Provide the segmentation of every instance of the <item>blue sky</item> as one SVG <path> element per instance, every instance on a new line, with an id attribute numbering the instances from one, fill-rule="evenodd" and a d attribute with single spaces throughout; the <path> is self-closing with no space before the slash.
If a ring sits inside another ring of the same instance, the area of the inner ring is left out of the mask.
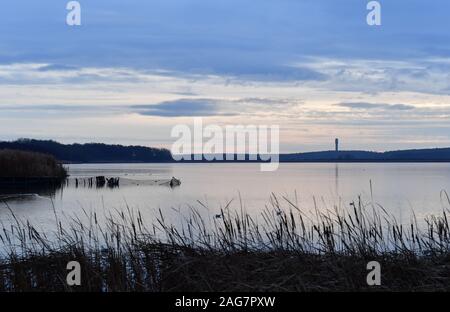
<path id="1" fill-rule="evenodd" d="M 170 130 L 175 124 L 191 123 L 191 117 L 202 116 L 208 124 L 277 124 L 281 126 L 281 150 L 285 152 L 324 149 L 332 147 L 335 135 L 340 137 L 344 148 L 382 150 L 450 145 L 450 23 L 447 14 L 450 10 L 450 2 L 442 0 L 382 0 L 382 26 L 372 28 L 366 24 L 366 0 L 251 0 L 168 0 L 136 1 L 80 0 L 82 8 L 82 27 L 70 27 L 65 24 L 67 1 L 57 0 L 25 1 L 3 1 L 0 8 L 0 139 L 14 139 L 20 137 L 52 138 L 64 142 L 98 142 L 171 146 Z"/>

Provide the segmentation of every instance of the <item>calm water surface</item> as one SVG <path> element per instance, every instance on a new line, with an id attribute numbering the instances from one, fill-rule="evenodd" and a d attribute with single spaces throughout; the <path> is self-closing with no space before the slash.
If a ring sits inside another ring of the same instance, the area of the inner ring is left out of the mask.
<path id="1" fill-rule="evenodd" d="M 360 195 L 367 204 L 372 199 L 402 221 L 408 221 L 412 211 L 419 217 L 439 213 L 443 207 L 450 206 L 442 198 L 442 190 L 450 190 L 450 164 L 281 164 L 277 172 L 260 172 L 258 164 L 97 164 L 69 165 L 70 178 L 68 185 L 58 190 L 47 190 L 27 191 L 24 197 L 10 197 L 5 201 L 12 211 L 22 219 L 28 219 L 45 231 L 53 229 L 55 225 L 55 210 L 58 215 L 71 217 L 84 215 L 83 211 L 90 212 L 95 211 L 100 215 L 129 207 L 140 210 L 144 217 L 153 220 L 159 209 L 175 221 L 182 214 L 188 213 L 189 207 L 197 207 L 203 214 L 212 215 L 218 212 L 231 201 L 230 207 L 238 209 L 242 199 L 242 205 L 251 213 L 258 214 L 269 202 L 271 194 L 288 197 L 292 201 L 296 200 L 300 208 L 306 211 L 312 210 L 314 206 L 314 198 L 319 209 L 332 208 L 334 204 L 345 208 Z M 108 188 L 85 187 L 81 181 L 76 188 L 75 179 L 98 176 L 121 177 L 121 184 L 119 188 L 112 189 Z M 10 222 L 11 216 L 5 203 L 0 203 L 0 220 L 4 223 Z M 174 188 L 164 185 L 157 185 L 173 176 L 182 180 L 181 186 Z M 373 195 L 371 195 L 370 181 L 372 184 Z"/>

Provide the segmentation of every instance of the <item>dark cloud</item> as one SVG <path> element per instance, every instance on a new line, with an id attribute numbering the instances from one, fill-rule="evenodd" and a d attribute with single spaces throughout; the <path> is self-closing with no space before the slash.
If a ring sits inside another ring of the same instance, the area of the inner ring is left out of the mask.
<path id="1" fill-rule="evenodd" d="M 232 114 L 220 111 L 220 103 L 212 99 L 178 99 L 180 100 L 169 101 L 151 105 L 134 105 L 130 107 L 141 115 L 151 116 L 170 117 L 183 117 L 206 116 L 219 116 L 230 115 Z"/>
<path id="2" fill-rule="evenodd" d="M 379 109 L 386 110 L 411 110 L 416 108 L 415 106 L 406 104 L 391 104 L 379 103 L 357 102 L 346 102 L 337 104 L 335 105 L 339 106 L 344 107 L 352 109 L 363 110 Z"/>
<path id="3" fill-rule="evenodd" d="M 68 114 L 72 113 L 83 114 L 92 114 L 93 112 L 106 113 L 117 113 L 121 114 L 128 113 L 135 113 L 147 116 L 174 117 L 192 117 L 197 116 L 201 117 L 212 116 L 233 116 L 241 114 L 259 112 L 262 105 L 270 109 L 285 109 L 298 102 L 286 99 L 260 98 L 244 98 L 232 100 L 203 98 L 192 99 L 186 98 L 182 98 L 176 100 L 150 104 L 124 105 L 126 104 L 106 105 L 97 104 L 83 105 L 55 104 L 15 105 L 0 105 L 0 110 L 27 113 L 54 113 Z"/>
<path id="4" fill-rule="evenodd" d="M 269 98 L 242 98 L 234 100 L 214 99 L 181 99 L 149 105 L 135 105 L 131 106 L 131 109 L 142 115 L 168 117 L 181 117 L 204 116 L 233 116 L 241 114 L 260 112 L 261 110 L 261 106 L 267 106 L 271 109 L 285 109 L 293 105 L 296 105 L 298 102 L 294 100 Z"/>

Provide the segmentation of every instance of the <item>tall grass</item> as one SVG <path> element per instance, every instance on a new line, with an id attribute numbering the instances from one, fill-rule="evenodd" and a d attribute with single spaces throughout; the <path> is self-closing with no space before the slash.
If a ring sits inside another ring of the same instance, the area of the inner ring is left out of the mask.
<path id="1" fill-rule="evenodd" d="M 56 232 L 51 235 L 39 232 L 30 222 L 20 220 L 10 211 L 15 223 L 8 226 L 3 225 L 0 235 L 3 251 L 0 263 L 0 290 L 9 291 L 52 290 L 77 291 L 277 291 L 373 290 L 366 283 L 366 263 L 373 260 L 381 262 L 383 270 L 383 285 L 377 290 L 450 290 L 450 235 L 447 208 L 439 216 L 431 216 L 419 222 L 412 215 L 410 224 L 400 224 L 383 208 L 374 204 L 364 205 L 361 198 L 345 209 L 336 207 L 326 210 L 315 208 L 313 213 L 306 213 L 294 202 L 287 198 L 274 196 L 259 216 L 251 216 L 242 206 L 234 211 L 229 204 L 217 214 L 205 217 L 194 206 L 178 225 L 169 224 L 161 210 L 155 223 L 147 224 L 139 211 L 128 209 L 111 213 L 101 225 L 97 214 L 85 212 L 83 217 L 72 218 L 66 227 L 55 211 Z M 82 286 L 70 287 L 65 284 L 67 262 L 77 260 L 82 266 Z"/>
<path id="2" fill-rule="evenodd" d="M 50 178 L 63 178 L 67 176 L 67 173 L 65 169 L 53 156 L 39 153 L 4 149 L 0 151 L 0 178 L 44 178 L 42 177 Z"/>

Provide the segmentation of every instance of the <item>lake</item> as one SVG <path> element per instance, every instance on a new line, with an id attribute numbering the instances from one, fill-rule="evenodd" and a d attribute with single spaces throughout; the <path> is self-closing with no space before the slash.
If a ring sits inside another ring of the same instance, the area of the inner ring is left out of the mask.
<path id="1" fill-rule="evenodd" d="M 0 206 L 0 220 L 5 224 L 11 221 L 11 214 L 8 207 L 21 219 L 27 219 L 44 231 L 50 231 L 55 228 L 55 214 L 69 218 L 80 217 L 95 211 L 99 216 L 129 208 L 139 210 L 149 222 L 153 221 L 159 209 L 176 223 L 181 220 L 180 216 L 188 214 L 190 207 L 194 207 L 204 214 L 212 216 L 230 203 L 229 208 L 240 209 L 241 204 L 250 214 L 258 215 L 270 201 L 271 193 L 276 194 L 281 200 L 283 196 L 294 202 L 304 211 L 312 211 L 315 206 L 324 210 L 337 205 L 344 208 L 361 196 L 364 203 L 374 202 L 381 205 L 401 222 L 408 222 L 413 211 L 419 219 L 427 215 L 440 213 L 443 207 L 449 207 L 447 201 L 443 199 L 442 190 L 450 190 L 450 164 L 444 163 L 338 163 L 283 163 L 276 172 L 259 172 L 260 164 L 80 164 L 68 166 L 70 178 L 64 187 L 52 190 L 44 189 L 22 191 L 24 196 L 17 196 L 20 191 L 8 192 L 7 198 Z M 82 182 L 83 178 L 101 176 L 120 177 L 120 188 L 103 188 L 89 187 Z M 182 181 L 181 186 L 172 188 L 163 183 L 174 176 Z M 78 188 L 74 179 L 79 179 Z"/>

